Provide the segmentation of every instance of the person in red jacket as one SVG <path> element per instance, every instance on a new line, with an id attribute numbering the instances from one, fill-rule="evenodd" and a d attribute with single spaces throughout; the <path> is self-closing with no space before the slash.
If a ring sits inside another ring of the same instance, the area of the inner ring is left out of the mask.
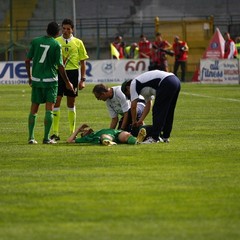
<path id="1" fill-rule="evenodd" d="M 224 58 L 227 59 L 232 59 L 237 57 L 237 50 L 235 44 L 235 43 L 231 38 L 229 33 L 227 32 L 225 32 L 224 35 L 225 43 Z"/>
<path id="2" fill-rule="evenodd" d="M 151 43 L 143 33 L 140 37 L 140 41 L 138 42 L 139 54 L 139 58 L 150 58 L 151 54 L 151 49 L 152 45 Z"/>
<path id="3" fill-rule="evenodd" d="M 149 70 L 160 70 L 169 72 L 168 71 L 168 64 L 167 55 L 170 55 L 171 53 L 172 52 L 168 49 L 172 48 L 172 45 L 167 41 L 162 38 L 162 34 L 160 33 L 156 33 L 155 37 L 155 41 L 152 44 L 152 49 L 150 63 Z"/>
<path id="4" fill-rule="evenodd" d="M 176 76 L 179 68 L 180 65 L 181 69 L 181 81 L 184 82 L 185 82 L 186 67 L 187 63 L 188 55 L 189 48 L 186 42 L 180 40 L 179 36 L 175 36 L 174 38 L 174 42 L 172 46 L 173 48 L 175 58 L 174 67 L 174 71 L 173 71 Z"/>

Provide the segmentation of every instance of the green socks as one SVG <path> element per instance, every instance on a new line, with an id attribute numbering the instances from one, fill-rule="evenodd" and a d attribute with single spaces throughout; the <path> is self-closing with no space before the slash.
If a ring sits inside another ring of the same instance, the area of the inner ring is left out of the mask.
<path id="1" fill-rule="evenodd" d="M 37 114 L 34 114 L 30 113 L 28 119 L 28 124 L 29 136 L 29 140 L 34 139 L 34 130 L 36 122 Z"/>
<path id="2" fill-rule="evenodd" d="M 128 144 L 136 144 L 136 137 L 132 136 L 130 136 L 127 141 Z"/>
<path id="3" fill-rule="evenodd" d="M 49 135 L 50 131 L 53 121 L 53 112 L 48 110 L 45 112 L 44 127 L 44 139 L 47 140 L 49 139 Z"/>

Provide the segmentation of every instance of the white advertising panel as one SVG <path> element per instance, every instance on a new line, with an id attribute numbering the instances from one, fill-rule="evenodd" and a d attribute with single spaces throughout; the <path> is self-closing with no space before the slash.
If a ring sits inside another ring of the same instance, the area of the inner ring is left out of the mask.
<path id="1" fill-rule="evenodd" d="M 240 70 L 239 60 L 237 59 L 230 59 L 232 60 L 224 59 L 201 59 L 200 64 L 200 81 L 204 83 L 221 83 L 232 84 L 236 84 L 240 83 L 239 68 Z"/>
<path id="2" fill-rule="evenodd" d="M 111 60 L 95 60 L 86 62 L 86 82 L 91 83 L 120 83 L 128 79 L 131 79 L 148 70 L 149 63 L 149 59 L 143 59 L 135 60 L 131 59 L 117 60 L 109 59 Z M 27 84 L 28 80 L 27 74 L 24 62 L 12 61 L 14 62 L 0 62 L 0 84 Z"/>

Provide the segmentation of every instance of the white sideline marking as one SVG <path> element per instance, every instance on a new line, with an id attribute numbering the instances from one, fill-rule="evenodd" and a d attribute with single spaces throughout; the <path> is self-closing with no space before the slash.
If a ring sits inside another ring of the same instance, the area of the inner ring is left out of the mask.
<path id="1" fill-rule="evenodd" d="M 225 98 L 217 97 L 209 96 L 200 94 L 196 94 L 184 92 L 181 92 L 181 94 L 194 96 L 199 97 L 212 98 L 220 100 L 224 100 L 234 102 L 240 102 L 240 99 Z"/>

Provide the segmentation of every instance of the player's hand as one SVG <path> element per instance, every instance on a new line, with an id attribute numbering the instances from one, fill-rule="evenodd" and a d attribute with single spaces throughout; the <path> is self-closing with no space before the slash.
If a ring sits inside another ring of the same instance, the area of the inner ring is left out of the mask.
<path id="1" fill-rule="evenodd" d="M 139 121 L 136 123 L 138 127 L 143 125 L 143 121 Z"/>
<path id="2" fill-rule="evenodd" d="M 78 129 L 79 132 L 85 130 L 83 129 L 88 128 L 90 127 L 86 124 L 82 124 Z"/>
<path id="3" fill-rule="evenodd" d="M 81 89 L 85 88 L 85 81 L 80 80 L 79 85 L 79 90 L 83 90 Z"/>
<path id="4" fill-rule="evenodd" d="M 32 86 L 32 80 L 33 79 L 29 78 L 28 83 L 31 88 Z"/>
<path id="5" fill-rule="evenodd" d="M 137 127 L 137 122 L 135 121 L 133 122 L 132 123 L 132 127 Z"/>
<path id="6" fill-rule="evenodd" d="M 75 91 L 71 82 L 69 82 L 66 84 L 66 88 L 71 91 L 75 92 Z"/>

